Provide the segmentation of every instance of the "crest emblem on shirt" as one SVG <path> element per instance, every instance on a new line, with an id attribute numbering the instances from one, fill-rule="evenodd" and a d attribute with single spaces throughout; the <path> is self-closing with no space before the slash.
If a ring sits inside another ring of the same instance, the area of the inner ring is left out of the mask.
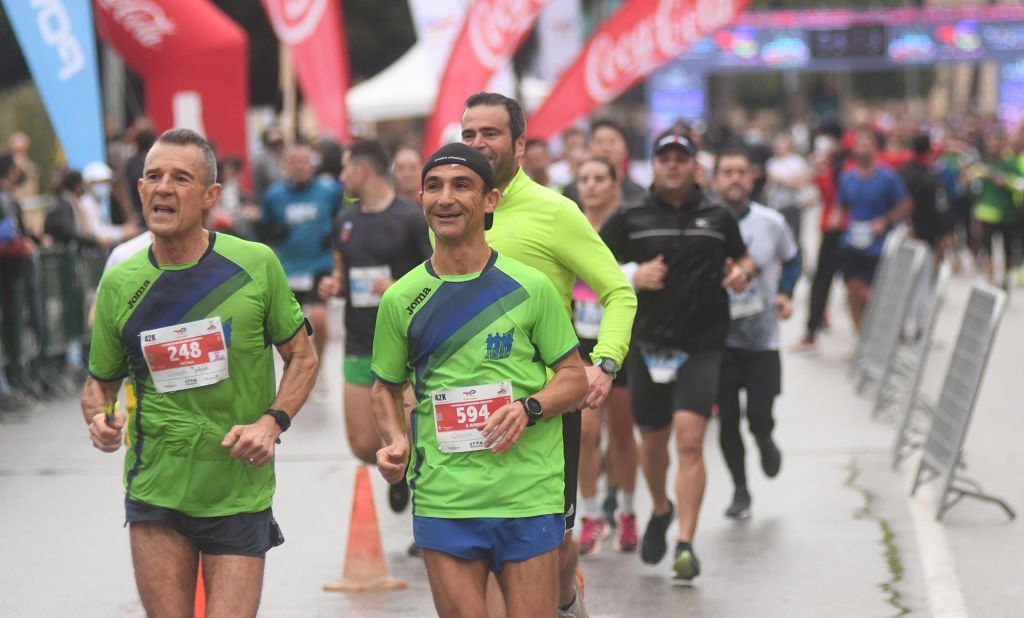
<path id="1" fill-rule="evenodd" d="M 353 226 L 353 224 L 351 221 L 347 221 L 343 224 L 340 236 L 340 242 L 344 243 L 347 242 L 350 238 Z"/>
<path id="2" fill-rule="evenodd" d="M 694 222 L 694 227 L 704 229 L 710 228 L 710 222 L 707 218 L 699 217 Z"/>
<path id="3" fill-rule="evenodd" d="M 486 360 L 498 360 L 508 358 L 511 352 L 513 341 L 513 329 L 503 333 L 495 333 L 487 335 L 486 344 Z"/>

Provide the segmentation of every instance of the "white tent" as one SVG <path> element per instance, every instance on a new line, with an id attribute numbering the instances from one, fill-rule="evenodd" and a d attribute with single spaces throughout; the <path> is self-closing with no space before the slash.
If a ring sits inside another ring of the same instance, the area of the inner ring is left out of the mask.
<path id="1" fill-rule="evenodd" d="M 415 117 L 427 117 L 431 111 L 437 96 L 438 80 L 436 67 L 432 67 L 422 43 L 418 42 L 391 65 L 374 76 L 351 88 L 347 95 L 348 112 L 352 122 L 373 122 Z M 522 85 L 527 110 L 534 109 L 546 96 L 550 88 L 546 83 L 532 78 L 523 78 Z M 495 79 L 502 77 L 500 72 Z M 505 91 L 504 87 L 497 90 Z"/>

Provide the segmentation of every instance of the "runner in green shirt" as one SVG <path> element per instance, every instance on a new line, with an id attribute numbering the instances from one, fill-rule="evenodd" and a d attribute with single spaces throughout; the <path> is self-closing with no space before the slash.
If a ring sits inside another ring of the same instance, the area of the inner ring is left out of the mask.
<path id="1" fill-rule="evenodd" d="M 273 463 L 275 443 L 305 400 L 315 380 L 318 362 L 309 342 L 305 319 L 287 284 L 282 267 L 268 247 L 204 230 L 202 218 L 217 202 L 220 193 L 213 150 L 199 134 L 182 128 L 165 132 L 148 153 L 139 189 L 146 223 L 154 237 L 153 245 L 105 274 L 96 305 L 90 356 L 90 375 L 82 391 L 82 409 L 94 446 L 106 452 L 117 451 L 125 430 L 125 508 L 139 593 L 148 615 L 184 615 L 192 613 L 198 557 L 202 554 L 210 614 L 255 616 L 259 603 L 266 550 L 284 541 L 270 508 L 275 486 Z M 113 410 L 119 387 L 125 376 L 133 383 L 137 403 L 130 419 Z M 276 393 L 272 343 L 286 362 L 280 389 Z"/>
<path id="2" fill-rule="evenodd" d="M 499 94 L 482 92 L 468 97 L 462 120 L 461 141 L 485 155 L 494 170 L 496 187 L 503 192 L 486 241 L 500 253 L 514 258 L 548 275 L 560 295 L 566 315 L 571 317 L 572 290 L 577 277 L 590 286 L 604 308 L 597 343 L 591 355 L 593 365 L 587 368 L 589 391 L 582 407 L 596 414 L 611 389 L 612 381 L 621 367 L 627 351 L 636 307 L 636 296 L 614 257 L 573 201 L 529 179 L 518 164 L 525 145 L 525 116 L 519 102 Z M 567 532 L 560 551 L 560 584 L 559 603 L 569 617 L 586 615 L 577 593 L 577 573 L 578 551 L 571 534 L 575 521 L 581 418 L 579 412 L 563 416 L 563 435 L 566 477 L 565 488 L 566 525 Z"/>
<path id="3" fill-rule="evenodd" d="M 423 553 L 437 611 L 441 615 L 486 615 L 484 578 L 488 569 L 497 574 L 509 616 L 555 615 L 557 604 L 557 549 L 564 535 L 561 415 L 579 405 L 588 389 L 575 333 L 552 284 L 542 273 L 493 250 L 484 241 L 485 213 L 492 213 L 500 197 L 485 157 L 458 142 L 441 148 L 424 163 L 421 202 L 437 243 L 431 260 L 407 273 L 383 294 L 378 312 L 372 357 L 374 416 L 385 445 L 377 454 L 378 469 L 390 484 L 407 474 L 413 496 L 414 536 Z M 411 449 L 403 423 L 404 383 L 411 379 L 417 402 L 410 429 Z"/>
<path id="4" fill-rule="evenodd" d="M 1008 147 L 1006 138 L 1001 132 L 993 131 L 985 135 L 982 161 L 971 166 L 967 172 L 978 195 L 973 214 L 982 227 L 982 246 L 984 250 L 984 266 L 989 282 L 996 284 L 992 251 L 993 247 L 993 237 L 997 234 L 1001 235 L 1004 252 L 1004 271 L 1001 286 L 1008 288 L 1010 281 L 1010 274 L 1017 265 L 1021 240 L 1019 230 L 1020 206 L 1017 201 L 1022 181 L 1022 175 L 1017 163 Z"/>

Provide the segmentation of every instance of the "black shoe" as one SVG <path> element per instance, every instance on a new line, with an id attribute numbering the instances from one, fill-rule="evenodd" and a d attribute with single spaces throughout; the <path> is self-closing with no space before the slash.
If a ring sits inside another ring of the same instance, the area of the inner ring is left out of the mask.
<path id="1" fill-rule="evenodd" d="M 652 515 L 649 520 L 643 536 L 641 547 L 641 558 L 644 563 L 651 564 L 656 564 L 662 560 L 667 550 L 666 534 L 674 515 L 674 505 L 669 501 L 669 511 L 665 514 L 658 516 Z"/>
<path id="2" fill-rule="evenodd" d="M 673 584 L 687 586 L 692 585 L 692 580 L 700 574 L 700 567 L 699 562 L 692 547 L 689 543 L 677 542 L 675 553 L 675 561 L 673 567 Z"/>
<path id="3" fill-rule="evenodd" d="M 761 457 L 761 463 L 763 471 L 769 478 L 773 478 L 777 476 L 781 468 L 782 456 L 780 451 L 773 441 L 770 435 L 762 437 L 758 437 L 757 442 Z"/>
<path id="4" fill-rule="evenodd" d="M 618 507 L 617 498 L 617 489 L 613 487 L 607 487 L 607 494 L 602 504 L 602 511 L 604 520 L 611 528 L 615 528 L 617 525 L 615 514 Z"/>
<path id="5" fill-rule="evenodd" d="M 725 512 L 725 516 L 734 519 L 748 519 L 751 515 L 751 498 L 748 491 L 744 488 L 735 490 L 732 502 Z"/>
<path id="6" fill-rule="evenodd" d="M 414 541 L 410 545 L 407 550 L 407 556 L 412 557 L 421 558 L 423 554 L 422 548 Z"/>
<path id="7" fill-rule="evenodd" d="M 388 495 L 390 508 L 396 513 L 400 513 L 405 509 L 409 502 L 410 496 L 410 492 L 409 487 L 405 478 L 400 481 L 390 485 Z"/>

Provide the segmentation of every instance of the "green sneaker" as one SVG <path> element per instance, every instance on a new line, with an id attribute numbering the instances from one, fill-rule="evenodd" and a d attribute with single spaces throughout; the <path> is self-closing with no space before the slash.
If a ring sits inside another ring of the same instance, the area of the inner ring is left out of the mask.
<path id="1" fill-rule="evenodd" d="M 692 580 L 700 574 L 700 564 L 690 543 L 677 542 L 675 553 L 675 561 L 673 565 L 673 577 L 672 581 L 673 585 L 688 586 L 692 585 Z"/>

